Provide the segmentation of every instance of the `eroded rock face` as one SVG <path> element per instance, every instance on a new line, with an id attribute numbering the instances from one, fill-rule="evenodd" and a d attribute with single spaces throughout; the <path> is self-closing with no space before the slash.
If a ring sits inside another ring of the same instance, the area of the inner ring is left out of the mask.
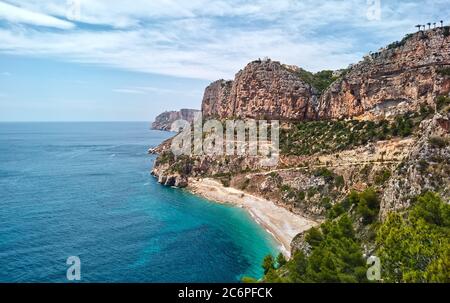
<path id="1" fill-rule="evenodd" d="M 381 218 L 391 211 L 401 210 L 411 205 L 413 197 L 427 190 L 439 192 L 446 201 L 450 201 L 450 189 L 449 146 L 438 147 L 430 138 L 436 136 L 443 142 L 449 142 L 450 118 L 447 111 L 441 109 L 426 119 L 419 130 L 414 131 L 414 135 L 404 139 L 394 138 L 387 141 L 376 141 L 334 154 L 316 154 L 309 156 L 282 156 L 278 167 L 274 167 L 270 173 L 254 159 L 247 157 L 220 157 L 198 156 L 174 158 L 167 156 L 170 146 L 170 139 L 151 152 L 162 153 L 156 162 L 153 172 L 162 184 L 182 187 L 186 185 L 189 177 L 214 177 L 226 184 L 272 201 L 294 212 L 317 218 L 323 218 L 327 210 L 346 196 L 352 190 L 362 191 L 373 185 L 382 193 Z M 286 66 L 269 60 L 253 62 L 237 74 L 234 81 L 219 80 L 211 84 L 205 91 L 202 108 L 204 118 L 232 119 L 237 118 L 296 120 L 321 120 L 351 117 L 373 119 L 394 117 L 408 111 L 418 111 L 423 104 L 434 108 L 436 97 L 450 93 L 450 79 L 448 75 L 450 64 L 450 52 L 449 39 L 442 28 L 412 35 L 397 45 L 373 55 L 344 73 L 320 96 L 312 86 L 301 80 L 301 71 L 293 66 Z M 325 166 L 334 175 L 331 181 L 316 172 Z M 390 173 L 386 180 L 378 181 L 380 174 Z"/>
<path id="2" fill-rule="evenodd" d="M 158 130 L 169 131 L 171 130 L 171 127 L 172 123 L 178 120 L 185 120 L 191 123 L 194 119 L 195 118 L 195 114 L 200 112 L 199 110 L 189 109 L 182 109 L 179 111 L 171 111 L 165 112 L 156 117 L 155 120 L 152 125 L 152 129 Z"/>
<path id="3" fill-rule="evenodd" d="M 328 118 L 336 119 L 353 117 L 362 115 L 370 119 L 378 116 L 387 117 L 400 114 L 407 111 L 417 111 L 421 105 L 433 105 L 436 96 L 449 94 L 450 88 L 450 80 L 439 73 L 441 69 L 450 67 L 450 36 L 446 36 L 444 29 L 440 28 L 417 33 L 406 38 L 395 47 L 391 47 L 367 57 L 361 62 L 355 65 L 339 80 L 334 82 L 321 96 L 318 116 L 323 119 Z"/>
<path id="4" fill-rule="evenodd" d="M 213 83 L 206 88 L 202 106 L 203 116 L 207 118 L 212 117 L 221 119 L 232 118 L 276 119 L 289 120 L 299 120 L 314 119 L 316 110 L 318 103 L 318 95 L 316 90 L 312 86 L 301 80 L 294 70 L 282 65 L 278 62 L 267 60 L 262 61 L 258 60 L 250 63 L 242 70 L 237 73 L 234 81 L 228 81 L 220 80 Z"/>
<path id="5" fill-rule="evenodd" d="M 230 101 L 229 99 L 233 82 L 233 81 L 218 80 L 210 84 L 205 90 L 205 91 L 202 103 L 202 112 L 204 117 L 209 118 L 220 118 L 232 116 L 233 108 L 229 103 Z"/>
<path id="6" fill-rule="evenodd" d="M 417 111 L 421 105 L 433 106 L 435 98 L 440 95 L 447 95 L 450 91 L 450 79 L 439 72 L 450 67 L 450 35 L 446 34 L 445 28 L 438 28 L 408 36 L 398 44 L 366 57 L 363 61 L 353 66 L 346 72 L 340 73 L 340 77 L 320 96 L 318 90 L 301 79 L 298 67 L 285 65 L 269 60 L 251 62 L 244 69 L 237 73 L 234 81 L 219 80 L 211 84 L 205 91 L 202 108 L 203 116 L 222 119 L 231 118 L 244 118 L 289 120 L 336 119 L 358 117 L 370 119 L 387 118 L 410 111 Z"/>
<path id="7" fill-rule="evenodd" d="M 445 115 L 437 114 L 432 119 L 423 121 L 418 132 L 420 136 L 411 149 L 404 161 L 397 169 L 385 188 L 382 195 L 380 215 L 382 219 L 386 218 L 389 213 L 405 209 L 411 205 L 414 197 L 424 192 L 429 191 L 439 192 L 445 202 L 450 203 L 450 131 L 444 127 L 450 122 L 450 114 Z"/>

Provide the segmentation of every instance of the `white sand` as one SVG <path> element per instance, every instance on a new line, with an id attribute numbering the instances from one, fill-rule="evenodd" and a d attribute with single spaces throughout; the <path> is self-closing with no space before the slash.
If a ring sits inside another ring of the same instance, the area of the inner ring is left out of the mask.
<path id="1" fill-rule="evenodd" d="M 221 203 L 230 203 L 245 208 L 257 223 L 263 226 L 281 245 L 281 251 L 286 257 L 290 258 L 290 245 L 293 238 L 298 234 L 314 226 L 317 226 L 319 223 L 295 214 L 280 206 L 278 206 L 271 201 L 248 194 L 233 188 L 225 187 L 219 182 L 215 180 L 207 178 L 208 179 L 190 179 L 188 190 L 207 199 Z"/>

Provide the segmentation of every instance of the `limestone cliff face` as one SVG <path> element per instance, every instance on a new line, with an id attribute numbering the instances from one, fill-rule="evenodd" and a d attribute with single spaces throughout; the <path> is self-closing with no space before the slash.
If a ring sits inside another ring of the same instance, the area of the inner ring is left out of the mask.
<path id="1" fill-rule="evenodd" d="M 233 107 L 229 105 L 230 99 L 229 99 L 233 82 L 233 81 L 218 80 L 209 85 L 205 90 L 205 91 L 202 103 L 202 112 L 204 117 L 211 118 L 219 118 L 232 116 L 233 112 Z"/>
<path id="2" fill-rule="evenodd" d="M 433 106 L 435 98 L 440 95 L 447 95 L 450 91 L 450 79 L 440 72 L 450 67 L 450 36 L 447 28 L 438 28 L 406 36 L 401 42 L 395 43 L 377 53 L 368 56 L 345 72 L 320 95 L 317 89 L 303 80 L 298 67 L 283 65 L 272 60 L 254 61 L 236 74 L 234 81 L 219 80 L 211 84 L 205 91 L 202 107 L 204 117 L 227 118 L 244 118 L 292 120 L 308 120 L 337 119 L 359 117 L 370 119 L 387 118 L 410 111 L 416 111 L 423 105 Z"/>
<path id="3" fill-rule="evenodd" d="M 185 120 L 191 123 L 194 120 L 195 114 L 200 112 L 199 110 L 189 109 L 182 109 L 179 111 L 171 111 L 165 112 L 157 116 L 152 124 L 152 129 L 158 130 L 169 131 L 171 130 L 171 126 L 174 121 L 179 120 Z"/>
<path id="4" fill-rule="evenodd" d="M 312 86 L 301 80 L 294 70 L 282 65 L 278 62 L 267 60 L 263 61 L 260 60 L 249 63 L 243 70 L 237 73 L 234 81 L 228 81 L 220 80 L 213 83 L 206 89 L 202 107 L 204 117 L 213 117 L 221 119 L 230 118 L 280 119 L 285 120 L 297 120 L 314 119 L 316 109 L 318 102 L 318 95 L 316 90 Z"/>
<path id="5" fill-rule="evenodd" d="M 321 97 L 318 116 L 322 118 L 331 118 L 335 119 L 352 117 L 364 115 L 368 118 L 380 116 L 384 117 L 418 109 L 423 104 L 433 105 L 435 98 L 439 95 L 447 95 L 450 90 L 450 80 L 439 73 L 442 69 L 450 67 L 450 36 L 445 28 L 436 29 L 409 35 L 400 42 L 393 44 L 386 49 L 367 57 L 361 62 L 351 67 L 347 74 L 330 86 Z"/>
<path id="6" fill-rule="evenodd" d="M 336 75 L 332 84 L 324 90 L 323 80 L 294 66 L 288 66 L 269 60 L 252 62 L 236 75 L 234 81 L 218 80 L 206 88 L 202 108 L 204 118 L 232 119 L 243 118 L 293 120 L 282 124 L 287 136 L 283 136 L 280 161 L 276 167 L 267 168 L 258 166 L 258 161 L 249 157 L 227 156 L 183 156 L 176 158 L 171 154 L 169 140 L 155 150 L 159 154 L 153 173 L 161 184 L 183 187 L 188 185 L 189 178 L 211 177 L 220 180 L 224 185 L 234 187 L 275 202 L 293 212 L 319 219 L 323 219 L 333 206 L 343 200 L 352 190 L 363 191 L 371 186 L 380 194 L 381 206 L 380 214 L 383 219 L 389 212 L 404 209 L 414 202 L 413 197 L 427 190 L 439 193 L 446 201 L 450 201 L 450 139 L 449 135 L 450 125 L 450 50 L 449 29 L 440 28 L 414 34 L 380 52 L 368 57 L 345 72 Z M 321 95 L 314 85 L 321 86 Z M 400 119 L 388 119 L 396 116 Z"/>
<path id="7" fill-rule="evenodd" d="M 439 192 L 444 201 L 450 203 L 450 130 L 448 127 L 450 124 L 450 112 L 446 114 L 436 114 L 432 119 L 423 121 L 420 126 L 417 139 L 402 163 L 397 168 L 387 184 L 383 189 L 380 214 L 382 218 L 386 218 L 389 212 L 405 209 L 411 205 L 415 196 L 427 191 L 435 191 Z"/>

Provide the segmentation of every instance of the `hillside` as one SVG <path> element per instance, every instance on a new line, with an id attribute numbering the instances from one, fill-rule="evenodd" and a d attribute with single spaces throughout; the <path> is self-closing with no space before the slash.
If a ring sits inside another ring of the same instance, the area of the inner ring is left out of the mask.
<path id="1" fill-rule="evenodd" d="M 436 197 L 427 200 L 450 203 L 450 42 L 449 28 L 444 27 L 413 34 L 365 58 L 345 71 L 335 72 L 326 71 L 314 74 L 296 67 L 269 60 L 255 60 L 238 73 L 233 81 L 218 80 L 206 88 L 202 106 L 203 116 L 222 120 L 239 118 L 278 119 L 282 121 L 280 140 L 280 161 L 276 167 L 265 168 L 259 165 L 258 159 L 240 156 L 213 157 L 209 156 L 174 157 L 169 149 L 169 141 L 159 148 L 160 154 L 152 172 L 162 184 L 182 187 L 189 186 L 189 179 L 215 178 L 223 184 L 274 202 L 296 214 L 334 226 L 340 220 L 350 220 L 351 227 L 328 227 L 355 233 L 354 241 L 348 244 L 363 255 L 375 252 L 375 238 L 380 226 L 394 213 L 409 212 L 426 193 L 433 192 Z M 293 259 L 305 248 L 307 232 L 296 237 L 292 243 Z"/>
<path id="2" fill-rule="evenodd" d="M 195 113 L 201 112 L 199 110 L 189 109 L 182 109 L 179 111 L 168 111 L 161 114 L 156 117 L 154 122 L 152 124 L 152 129 L 157 130 L 170 131 L 172 123 L 177 120 L 185 120 L 191 122 L 195 119 L 194 118 Z"/>

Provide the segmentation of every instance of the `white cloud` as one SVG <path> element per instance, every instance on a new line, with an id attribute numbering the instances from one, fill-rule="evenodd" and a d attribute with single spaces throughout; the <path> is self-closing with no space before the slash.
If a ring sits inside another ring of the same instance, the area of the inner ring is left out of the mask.
<path id="1" fill-rule="evenodd" d="M 0 29 L 0 51 L 5 53 L 27 55 L 52 56 L 78 62 L 99 63 L 114 67 L 137 71 L 192 78 L 197 78 L 213 80 L 217 78 L 230 78 L 249 61 L 266 56 L 289 63 L 302 65 L 310 69 L 320 69 L 326 66 L 331 68 L 344 66 L 360 57 L 350 53 L 349 41 L 329 41 L 320 43 L 315 41 L 292 41 L 289 34 L 277 29 L 254 30 L 250 31 L 232 30 L 219 30 L 208 24 L 197 24 L 191 19 L 172 23 L 170 32 L 163 33 L 158 29 L 138 29 L 126 31 L 99 31 L 43 32 L 31 29 Z M 320 61 L 317 60 L 317 53 L 321 53 Z M 189 32 L 185 32 L 185 27 L 189 27 Z"/>
<path id="2" fill-rule="evenodd" d="M 12 75 L 10 72 L 1 72 L 0 75 L 3 76 L 8 77 Z"/>
<path id="3" fill-rule="evenodd" d="M 363 54 L 401 37 L 414 29 L 414 24 L 428 22 L 422 18 L 446 12 L 445 0 L 407 0 L 399 2 L 382 1 L 382 20 L 372 22 L 366 19 L 367 0 L 338 1 L 255 0 L 251 2 L 240 0 L 192 0 L 186 1 L 164 0 L 136 0 L 127 2 L 120 0 L 79 0 L 81 4 L 80 21 L 89 24 L 64 31 L 45 30 L 19 26 L 0 27 L 0 53 L 34 56 L 54 57 L 65 60 L 105 65 L 128 70 L 191 78 L 209 79 L 230 78 L 249 61 L 267 56 L 288 64 L 295 64 L 310 70 L 333 69 L 344 67 L 359 60 Z M 65 22 L 52 16 L 63 18 L 67 12 L 66 1 L 54 0 L 9 0 L 9 2 L 21 6 L 20 11 L 29 10 L 43 16 Z M 145 93 L 143 89 L 129 88 Z"/>
<path id="4" fill-rule="evenodd" d="M 0 20 L 5 20 L 14 23 L 23 23 L 32 25 L 41 26 L 51 27 L 63 29 L 69 29 L 74 28 L 74 24 L 45 14 L 35 12 L 2 2 L 0 2 Z"/>

